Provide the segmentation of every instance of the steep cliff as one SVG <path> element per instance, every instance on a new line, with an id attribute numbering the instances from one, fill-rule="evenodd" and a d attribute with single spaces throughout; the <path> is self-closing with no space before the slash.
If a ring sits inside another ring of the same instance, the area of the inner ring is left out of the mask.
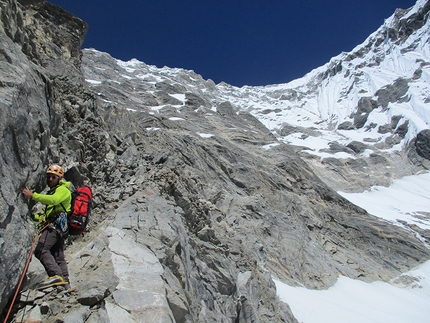
<path id="1" fill-rule="evenodd" d="M 94 116 L 95 108 L 95 95 L 85 89 L 84 80 L 79 69 L 82 55 L 80 50 L 87 27 L 84 22 L 63 10 L 44 1 L 2 1 L 0 5 L 1 23 L 0 35 L 1 39 L 1 119 L 2 139 L 0 143 L 2 151 L 1 168 L 1 224 L 0 245 L 2 257 L 0 268 L 0 304 L 3 309 L 16 285 L 30 248 L 35 231 L 26 218 L 32 205 L 27 204 L 19 193 L 19 187 L 25 184 L 35 190 L 41 190 L 45 185 L 42 173 L 48 162 L 58 162 L 63 163 L 74 169 L 78 169 L 79 151 L 74 146 L 73 137 L 67 139 L 67 129 L 71 129 L 68 122 L 75 124 L 84 117 Z M 68 154 L 62 148 L 69 145 L 73 147 L 73 153 Z M 75 180 L 82 182 L 78 170 Z M 74 130 L 79 132 L 80 125 L 75 125 Z M 65 152 L 66 158 L 61 157 Z"/>
<path id="2" fill-rule="evenodd" d="M 311 288 L 328 288 L 342 275 L 367 281 L 388 280 L 430 258 L 430 251 L 413 233 L 373 217 L 343 198 L 321 181 L 297 153 L 297 148 L 282 143 L 270 149 L 265 149 L 276 140 L 275 135 L 253 116 L 219 97 L 214 82 L 204 80 L 194 72 L 177 69 L 160 69 L 135 61 L 124 63 L 96 50 L 80 50 L 87 26 L 80 19 L 45 1 L 8 1 L 1 2 L 0 93 L 2 140 L 0 215 L 0 308 L 4 309 L 21 274 L 34 234 L 34 229 L 27 216 L 33 206 L 20 196 L 19 187 L 24 184 L 35 190 L 42 190 L 45 166 L 52 161 L 62 164 L 67 170 L 66 177 L 76 185 L 87 183 L 94 188 L 95 202 L 90 230 L 84 237 L 71 240 L 66 252 L 74 290 L 68 299 L 39 294 L 49 308 L 48 315 L 39 302 L 27 302 L 26 313 L 42 319 L 85 322 L 296 322 L 288 306 L 277 299 L 273 276 L 295 286 L 301 285 Z M 44 275 L 34 260 L 29 273 L 29 288 Z"/>

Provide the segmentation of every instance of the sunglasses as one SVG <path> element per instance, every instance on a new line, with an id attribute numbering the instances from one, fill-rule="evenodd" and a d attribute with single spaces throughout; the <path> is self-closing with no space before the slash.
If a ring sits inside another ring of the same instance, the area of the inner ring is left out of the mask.
<path id="1" fill-rule="evenodd" d="M 57 175 L 47 175 L 47 179 L 50 180 L 55 180 L 59 178 Z"/>

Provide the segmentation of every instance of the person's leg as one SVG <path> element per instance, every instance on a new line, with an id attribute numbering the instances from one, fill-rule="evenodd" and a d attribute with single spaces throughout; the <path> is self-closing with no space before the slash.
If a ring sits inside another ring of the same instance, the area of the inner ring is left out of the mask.
<path id="1" fill-rule="evenodd" d="M 60 237 L 58 237 L 58 241 L 56 245 L 54 247 L 55 250 L 54 255 L 55 260 L 57 264 L 61 270 L 61 275 L 64 279 L 65 281 L 69 282 L 69 276 L 67 264 L 64 254 L 65 245 L 64 240 Z"/>
<path id="2" fill-rule="evenodd" d="M 48 228 L 43 231 L 40 237 L 34 253 L 34 254 L 40 261 L 44 267 L 49 277 L 57 275 L 62 276 L 62 271 L 56 261 L 51 251 L 57 243 L 59 238 L 56 232 L 52 229 Z"/>

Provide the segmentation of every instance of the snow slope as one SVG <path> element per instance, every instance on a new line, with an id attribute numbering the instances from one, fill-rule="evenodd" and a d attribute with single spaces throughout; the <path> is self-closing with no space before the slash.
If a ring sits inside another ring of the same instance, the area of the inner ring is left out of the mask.
<path id="1" fill-rule="evenodd" d="M 419 131 L 430 128 L 430 23 L 428 19 L 424 25 L 405 39 L 392 39 L 388 37 L 389 33 L 400 28 L 404 22 L 416 16 L 427 1 L 419 0 L 415 6 L 405 11 L 398 11 L 386 20 L 384 24 L 361 44 L 348 53 L 343 53 L 333 58 L 326 64 L 312 71 L 303 77 L 286 84 L 271 85 L 263 87 L 244 87 L 240 89 L 223 84 L 218 85 L 224 99 L 229 100 L 241 109 L 249 111 L 255 116 L 269 129 L 278 134 L 278 139 L 283 142 L 306 147 L 314 154 L 318 154 L 321 149 L 328 148 L 328 144 L 334 140 L 345 145 L 354 140 L 376 145 L 384 142 L 391 134 L 378 132 L 379 126 L 390 124 L 393 116 L 401 116 L 398 127 L 407 120 L 409 124 L 408 132 L 399 144 L 389 149 L 397 152 L 414 139 Z M 408 86 L 403 96 L 390 100 L 387 106 L 379 106 L 370 113 L 364 126 L 353 131 L 339 130 L 337 126 L 346 121 L 354 122 L 353 116 L 357 111 L 358 102 L 362 98 L 370 98 L 380 103 L 384 100 L 381 93 L 386 89 L 397 91 L 393 86 L 397 80 L 403 80 Z M 311 128 L 322 132 L 317 147 L 312 140 L 302 140 L 307 134 L 299 128 Z M 295 127 L 299 130 L 284 136 L 278 132 L 286 124 Z"/>
<path id="2" fill-rule="evenodd" d="M 418 267 L 402 275 L 398 280 L 393 280 L 392 284 L 381 282 L 367 283 L 340 276 L 335 285 L 327 290 L 311 290 L 301 287 L 292 287 L 274 279 L 279 297 L 285 302 L 289 304 L 295 317 L 302 323 L 320 323 L 324 322 L 337 323 L 427 323 L 430 319 L 430 260 Z M 395 181 L 390 188 L 374 188 L 369 192 L 350 194 L 340 193 L 354 203 L 364 208 L 370 213 L 392 222 L 401 219 L 409 223 L 418 225 L 426 229 L 430 229 L 430 172 L 415 176 L 411 176 Z M 427 214 L 426 219 L 416 217 L 416 214 Z"/>

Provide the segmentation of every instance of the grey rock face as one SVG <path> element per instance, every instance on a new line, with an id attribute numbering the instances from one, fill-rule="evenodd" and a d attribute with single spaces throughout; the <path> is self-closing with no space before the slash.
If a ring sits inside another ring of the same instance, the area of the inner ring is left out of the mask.
<path id="1" fill-rule="evenodd" d="M 408 81 L 403 79 L 397 79 L 392 85 L 384 87 L 376 92 L 376 96 L 378 96 L 378 105 L 383 107 L 383 109 L 387 107 L 389 102 L 400 102 L 409 100 L 405 96 L 408 89 Z"/>
<path id="2" fill-rule="evenodd" d="M 376 108 L 378 107 L 378 103 L 373 100 L 369 98 L 361 98 L 358 103 L 357 111 L 354 115 L 354 127 L 357 128 L 362 128 L 367 121 L 370 112 L 371 112 Z"/>
<path id="3" fill-rule="evenodd" d="M 351 141 L 346 147 L 350 148 L 351 149 L 356 153 L 360 153 L 364 152 L 367 148 L 368 146 L 360 142 L 355 141 Z"/>
<path id="4" fill-rule="evenodd" d="M 30 245 L 32 238 L 27 232 L 29 227 L 21 217 L 26 211 L 24 206 L 19 204 L 19 188 L 30 176 L 32 172 L 42 168 L 42 161 L 46 158 L 49 139 L 47 129 L 49 129 L 49 109 L 45 98 L 38 94 L 45 91 L 45 85 L 36 72 L 28 66 L 28 61 L 18 48 L 2 31 L 0 34 L 3 60 L 1 77 L 2 91 L 0 102 L 2 138 L 0 144 L 3 152 L 12 152 L 8 154 L 2 154 L 2 173 L 6 175 L 1 184 L 3 193 L 0 205 L 1 211 L 0 220 L 1 234 L 0 243 L 1 253 L 8 259 L 13 259 L 17 257 L 22 261 L 26 258 L 25 250 L 22 249 L 22 245 Z M 2 309 L 7 301 L 4 291 L 13 289 L 17 281 L 14 277 L 24 267 L 21 262 L 2 262 L 0 269 L 1 282 L 0 297 L 0 302 Z M 7 237 L 21 237 L 22 241 L 20 245 Z M 41 129 L 35 133 L 28 129 Z M 2 4 L 2 14 L 4 9 L 4 4 Z M 37 111 L 33 106 L 38 106 Z"/>
<path id="5" fill-rule="evenodd" d="M 353 130 L 354 128 L 353 123 L 349 121 L 345 121 L 338 125 L 338 130 Z"/>
<path id="6" fill-rule="evenodd" d="M 60 97 L 61 87 L 56 86 L 68 78 L 76 81 L 82 78 L 75 66 L 79 60 L 79 48 L 71 47 L 81 45 L 83 38 L 78 40 L 74 30 L 67 32 L 67 28 L 74 28 L 79 19 L 64 12 L 64 24 L 56 28 L 51 19 L 59 19 L 63 10 L 43 1 L 33 1 L 26 7 L 15 1 L 4 1 L 0 3 L 2 28 L 0 32 L 1 44 L 1 85 L 0 108 L 2 119 L 0 124 L 3 138 L 0 144 L 3 152 L 1 166 L 4 178 L 1 183 L 2 197 L 0 201 L 1 212 L 0 219 L 0 246 L 2 257 L 0 269 L 0 309 L 5 306 L 23 268 L 34 234 L 31 224 L 26 221 L 28 207 L 18 190 L 23 184 L 40 191 L 44 186 L 43 172 L 48 161 L 55 162 L 63 162 L 60 157 L 55 142 L 58 137 L 64 115 L 58 102 L 72 98 Z M 60 39 L 65 42 L 70 41 L 70 49 L 64 47 L 59 57 L 58 51 L 51 51 L 50 48 L 58 48 L 58 44 L 51 42 L 51 38 Z M 39 49 L 43 41 L 45 51 Z M 50 18 L 43 21 L 40 15 Z M 35 23 L 40 18 L 41 24 Z M 46 33 L 54 33 L 48 37 Z M 64 76 L 58 78 L 59 73 Z"/>
<path id="7" fill-rule="evenodd" d="M 427 159 L 430 159 L 430 130 L 426 129 L 418 133 L 415 145 L 416 145 L 416 150 L 419 155 Z"/>

